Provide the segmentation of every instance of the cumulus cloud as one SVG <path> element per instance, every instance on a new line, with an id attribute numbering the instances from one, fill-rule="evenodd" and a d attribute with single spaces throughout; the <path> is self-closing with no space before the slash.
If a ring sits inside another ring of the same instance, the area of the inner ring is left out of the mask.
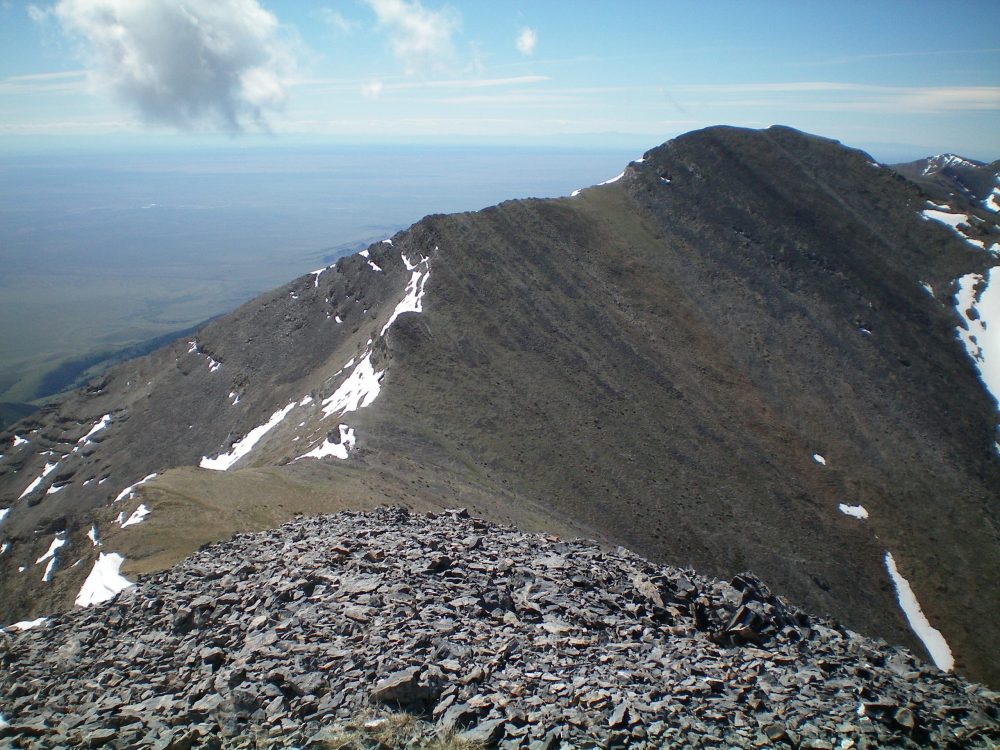
<path id="1" fill-rule="evenodd" d="M 528 56 L 533 55 L 537 40 L 537 35 L 535 30 L 529 27 L 525 27 L 520 30 L 515 43 L 517 50 L 523 54 Z"/>
<path id="2" fill-rule="evenodd" d="M 437 11 L 424 8 L 419 0 L 365 0 L 376 14 L 379 26 L 388 32 L 392 51 L 406 66 L 407 72 L 411 73 L 443 67 L 454 55 L 452 36 L 461 26 L 461 19 L 456 10 L 446 6 Z"/>
<path id="3" fill-rule="evenodd" d="M 291 63 L 280 37 L 277 19 L 253 0 L 59 0 L 51 11 L 65 33 L 80 40 L 95 77 L 107 84 L 147 120 L 185 129 L 206 122 L 237 132 L 249 124 L 264 127 L 264 112 L 282 105 L 286 98 L 285 78 Z"/>

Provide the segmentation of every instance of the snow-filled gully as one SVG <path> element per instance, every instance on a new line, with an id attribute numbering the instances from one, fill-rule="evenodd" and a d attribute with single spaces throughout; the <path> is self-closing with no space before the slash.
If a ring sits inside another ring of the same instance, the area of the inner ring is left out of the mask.
<path id="1" fill-rule="evenodd" d="M 350 413 L 371 405 L 379 394 L 385 370 L 376 370 L 373 360 L 373 342 L 369 340 L 363 352 L 358 357 L 352 357 L 339 372 L 349 371 L 347 375 L 333 393 L 323 399 L 321 406 L 323 420 L 335 417 L 339 419 Z M 268 421 L 251 430 L 231 447 L 229 451 L 214 457 L 203 456 L 199 464 L 201 468 L 223 471 L 230 469 L 246 456 L 297 407 L 304 407 L 312 403 L 312 397 L 306 396 L 300 400 L 293 401 L 272 414 Z M 380 333 L 383 337 L 401 314 L 408 312 L 421 312 L 425 287 L 430 274 L 429 258 L 423 255 L 417 263 L 401 254 L 402 263 L 410 275 L 402 298 L 393 310 Z M 294 460 L 333 456 L 345 460 L 356 443 L 354 428 L 338 422 L 339 441 L 329 439 L 329 433 Z M 371 264 L 367 249 L 359 254 Z M 322 271 L 314 272 L 317 284 Z"/>
<path id="2" fill-rule="evenodd" d="M 375 369 L 373 362 L 373 341 L 369 340 L 361 355 L 350 359 L 340 371 L 348 373 L 338 388 L 322 401 L 320 420 L 338 417 L 337 437 L 330 439 L 334 432 L 328 430 L 323 438 L 295 459 L 334 457 L 345 460 L 357 442 L 354 429 L 338 422 L 344 415 L 369 406 L 378 396 L 385 371 Z M 86 607 L 106 601 L 133 584 L 119 572 L 125 558 L 118 553 L 101 551 L 75 600 L 78 606 Z M 214 457 L 203 456 L 199 465 L 203 468 L 222 471 L 230 469 L 249 453 L 295 409 L 309 406 L 314 399 L 308 395 L 275 411 L 266 422 L 252 429 L 226 452 Z M 401 254 L 403 264 L 410 275 L 401 299 L 391 313 L 380 334 L 385 335 L 400 315 L 407 312 L 421 312 L 425 287 L 430 274 L 429 257 L 422 257 L 416 262 Z M 49 582 L 57 562 L 57 550 L 68 541 L 64 532 L 54 538 L 47 552 L 37 560 L 35 564 L 47 563 L 41 580 Z M 130 515 L 120 512 L 116 521 L 123 530 L 142 523 L 151 512 L 145 504 L 140 504 Z M 21 494 L 22 498 L 39 488 L 48 476 L 57 470 L 62 459 L 47 462 L 42 471 Z M 92 442 L 92 437 L 112 423 L 112 416 L 108 414 L 101 417 L 78 442 L 74 452 Z M 133 499 L 138 488 L 158 475 L 152 473 L 122 490 L 113 500 L 113 504 Z M 197 339 L 189 342 L 188 353 L 201 355 L 207 359 L 210 372 L 216 372 L 222 365 L 201 351 Z M 101 546 L 96 526 L 92 526 L 87 535 L 93 546 Z M 240 397 L 235 391 L 228 396 L 233 405 L 239 402 Z M 14 447 L 29 443 L 28 439 L 16 437 Z M 319 277 L 327 268 L 313 273 L 318 287 Z M 44 623 L 44 618 L 36 623 L 18 625 L 36 626 Z M 2 509 L 0 519 L 9 510 Z"/>

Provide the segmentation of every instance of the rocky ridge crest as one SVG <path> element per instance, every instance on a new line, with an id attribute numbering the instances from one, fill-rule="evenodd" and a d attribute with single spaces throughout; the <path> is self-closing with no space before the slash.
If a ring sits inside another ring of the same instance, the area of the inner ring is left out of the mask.
<path id="1" fill-rule="evenodd" d="M 0 730 L 0 747 L 34 748 L 324 747 L 352 719 L 370 709 L 415 713 L 428 737 L 442 731 L 501 748 L 635 747 L 988 747 L 1000 740 L 998 695 L 920 662 L 907 651 L 864 637 L 786 604 L 750 573 L 725 582 L 649 562 L 621 548 L 609 552 L 592 543 L 521 532 L 471 518 L 462 510 L 417 516 L 399 508 L 292 520 L 279 529 L 244 535 L 204 549 L 169 571 L 144 578 L 106 605 L 62 614 L 25 633 L 4 633 L 0 642 L 0 711 L 9 724 Z"/>

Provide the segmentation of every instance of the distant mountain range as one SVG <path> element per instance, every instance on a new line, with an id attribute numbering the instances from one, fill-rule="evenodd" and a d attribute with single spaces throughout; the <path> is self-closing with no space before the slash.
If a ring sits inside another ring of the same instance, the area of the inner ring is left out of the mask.
<path id="1" fill-rule="evenodd" d="M 836 142 L 778 126 L 760 131 L 721 127 L 689 133 L 651 150 L 610 181 L 562 199 L 510 201 L 475 213 L 429 216 L 396 235 L 253 300 L 183 339 L 117 367 L 4 432 L 0 462 L 0 620 L 10 622 L 100 600 L 139 574 L 165 569 L 207 543 L 311 514 L 392 504 L 424 510 L 461 506 L 492 520 L 625 546 L 650 559 L 726 578 L 749 569 L 798 606 L 915 650 L 972 679 L 1000 685 L 1000 586 L 1000 455 L 989 322 L 998 311 L 992 269 L 1000 264 L 999 167 L 945 156 L 890 168 Z"/>
<path id="2" fill-rule="evenodd" d="M 937 200 L 946 201 L 952 198 L 982 205 L 989 210 L 995 212 L 1000 211 L 1000 187 L 996 178 L 1000 171 L 1000 160 L 987 164 L 951 154 L 942 154 L 908 163 L 893 165 L 894 170 L 918 184 Z"/>

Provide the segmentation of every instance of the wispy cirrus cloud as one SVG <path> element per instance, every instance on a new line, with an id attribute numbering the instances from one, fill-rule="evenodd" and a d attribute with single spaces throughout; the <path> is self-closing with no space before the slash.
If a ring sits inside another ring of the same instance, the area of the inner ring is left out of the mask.
<path id="1" fill-rule="evenodd" d="M 1000 53 L 1000 47 L 986 48 L 937 50 L 923 50 L 888 52 L 851 55 L 804 63 L 808 65 L 839 65 L 876 60 L 882 60 L 902 58 L 917 58 L 961 55 L 965 56 L 983 54 L 995 54 Z"/>
<path id="2" fill-rule="evenodd" d="M 410 74 L 442 69 L 454 59 L 453 35 L 461 28 L 461 17 L 457 10 L 449 6 L 445 6 L 438 10 L 432 10 L 424 7 L 419 0 L 365 0 L 376 15 L 378 26 L 388 34 L 392 52 L 405 66 L 406 72 Z"/>
<path id="3" fill-rule="evenodd" d="M 0 79 L 0 95 L 27 95 L 84 92 L 87 87 L 87 70 L 75 70 L 14 76 Z"/>
<path id="4" fill-rule="evenodd" d="M 321 20 L 332 28 L 343 34 L 352 34 L 359 26 L 358 22 L 348 19 L 341 13 L 333 9 L 324 7 L 317 11 L 317 15 Z"/>
<path id="5" fill-rule="evenodd" d="M 80 42 L 82 53 L 96 82 L 111 89 L 146 120 L 185 129 L 208 122 L 234 132 L 251 125 L 266 127 L 264 112 L 281 106 L 287 97 L 285 79 L 292 60 L 280 38 L 278 20 L 255 0 L 215 0 L 203 3 L 181 3 L 174 0 L 60 0 L 48 11 L 35 10 L 31 17 L 42 23 L 54 18 L 64 33 Z"/>
<path id="6" fill-rule="evenodd" d="M 360 84 L 362 92 L 374 93 L 379 95 L 385 92 L 424 89 L 474 89 L 491 88 L 541 83 L 551 80 L 547 75 L 526 75 L 522 76 L 490 78 L 411 80 L 399 78 L 387 81 L 381 80 Z M 359 88 L 359 84 L 355 79 L 335 78 L 303 78 L 289 82 L 292 87 L 314 87 L 329 90 L 350 90 Z"/>
<path id="7" fill-rule="evenodd" d="M 801 82 L 739 83 L 727 84 L 682 84 L 669 87 L 671 94 L 688 105 L 759 107 L 780 107 L 804 110 L 829 110 L 929 114 L 945 112 L 987 110 L 1000 110 L 1000 86 L 911 87 L 862 84 L 838 82 L 807 81 Z"/>

